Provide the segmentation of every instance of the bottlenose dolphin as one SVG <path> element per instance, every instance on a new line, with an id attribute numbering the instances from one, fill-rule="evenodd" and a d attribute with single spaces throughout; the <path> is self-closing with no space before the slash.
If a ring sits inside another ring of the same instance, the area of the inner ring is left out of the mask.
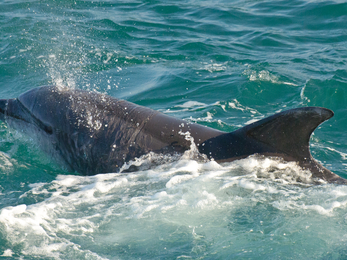
<path id="1" fill-rule="evenodd" d="M 68 170 L 87 175 L 119 171 L 120 167 L 127 162 L 150 152 L 159 153 L 182 153 L 190 148 L 192 142 L 187 137 L 187 133 L 192 137 L 200 153 L 218 162 L 225 162 L 248 157 L 254 154 L 279 157 L 287 161 L 294 161 L 303 168 L 311 171 L 313 177 L 333 183 L 347 184 L 347 180 L 342 178 L 320 165 L 311 155 L 309 149 L 309 141 L 311 134 L 318 125 L 333 116 L 333 111 L 324 108 L 314 107 L 306 107 L 288 110 L 263 119 L 232 132 L 228 133 L 168 116 L 157 111 L 106 95 L 88 91 L 54 86 L 43 86 L 28 91 L 13 99 L 0 99 L 0 119 L 7 122 L 10 126 L 36 136 L 40 142 L 66 164 Z"/>

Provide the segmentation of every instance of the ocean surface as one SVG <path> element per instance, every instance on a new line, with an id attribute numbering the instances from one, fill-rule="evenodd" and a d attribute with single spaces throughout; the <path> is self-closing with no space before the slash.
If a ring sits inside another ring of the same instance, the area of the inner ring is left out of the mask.
<path id="1" fill-rule="evenodd" d="M 304 106 L 321 106 L 334 110 L 335 116 L 315 130 L 310 143 L 312 155 L 326 167 L 347 179 L 347 3 L 343 1 L 200 0 L 112 1 L 0 0 L 0 98 L 13 98 L 26 91 L 39 86 L 53 84 L 101 92 L 158 110 L 172 116 L 225 131 L 231 131 L 280 111 Z M 129 164 L 145 163 L 154 160 L 163 162 L 133 173 L 112 173 L 86 177 L 63 169 L 42 152 L 33 139 L 0 123 L 0 259 L 347 259 L 347 187 L 328 183 L 317 185 L 297 182 L 297 177 L 307 174 L 295 164 L 274 159 L 253 157 L 224 164 L 196 161 L 189 152 L 178 158 L 149 154 Z"/>

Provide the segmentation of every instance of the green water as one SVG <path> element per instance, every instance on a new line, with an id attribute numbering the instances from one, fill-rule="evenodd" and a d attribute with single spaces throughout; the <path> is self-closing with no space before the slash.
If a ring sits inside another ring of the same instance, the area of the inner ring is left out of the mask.
<path id="1" fill-rule="evenodd" d="M 334 110 L 335 116 L 316 130 L 311 140 L 312 155 L 328 168 L 343 177 L 347 178 L 347 122 L 346 118 L 347 90 L 347 4 L 342 1 L 86 1 L 18 1 L 0 1 L 0 98 L 13 98 L 27 90 L 42 85 L 53 84 L 98 91 L 164 112 L 170 115 L 225 131 L 232 131 L 253 121 L 286 109 L 307 106 L 322 106 Z M 5 124 L 0 124 L 0 256 L 10 259 L 281 259 L 347 259 L 346 243 L 347 187 L 326 184 L 315 186 L 299 184 L 284 174 L 302 175 L 302 171 L 292 164 L 252 158 L 223 165 L 196 162 L 187 157 L 173 163 L 168 157 L 165 164 L 131 174 L 109 174 L 86 177 L 71 175 L 52 162 L 29 137 L 7 128 Z M 273 176 L 274 171 L 283 177 L 277 180 Z"/>

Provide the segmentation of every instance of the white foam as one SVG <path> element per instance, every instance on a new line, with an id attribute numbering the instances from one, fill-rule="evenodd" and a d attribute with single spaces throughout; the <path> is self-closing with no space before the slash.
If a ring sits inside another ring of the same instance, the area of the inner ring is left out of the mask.
<path id="1" fill-rule="evenodd" d="M 6 249 L 2 255 L 2 256 L 7 257 L 12 257 L 13 253 L 14 252 L 10 249 Z"/>
<path id="2" fill-rule="evenodd" d="M 5 153 L 0 151 L 0 170 L 4 172 L 9 172 L 13 170 L 13 166 L 14 160 L 10 158 L 10 156 L 9 155 Z"/>
<path id="3" fill-rule="evenodd" d="M 205 190 L 201 193 L 201 197 L 203 197 L 203 199 L 199 200 L 196 204 L 195 206 L 201 209 L 203 209 L 207 207 L 213 205 L 211 206 L 218 204 L 218 201 L 216 197 L 213 193 L 209 193 Z"/>
<path id="4" fill-rule="evenodd" d="M 184 108 L 188 108 L 201 107 L 205 107 L 208 105 L 206 104 L 201 102 L 195 101 L 188 101 L 183 104 L 181 105 L 177 105 L 174 107 Z"/>
<path id="5" fill-rule="evenodd" d="M 191 175 L 178 175 L 173 177 L 166 183 L 166 187 L 169 188 L 170 188 L 187 180 L 189 180 L 193 178 L 195 176 Z"/>
<path id="6" fill-rule="evenodd" d="M 347 160 L 347 154 L 337 150 L 338 149 L 330 148 L 332 147 L 327 147 L 325 148 L 336 153 L 340 155 L 343 160 Z"/>
<path id="7" fill-rule="evenodd" d="M 227 67 L 228 62 L 220 63 L 213 63 L 213 61 L 210 62 L 212 63 L 204 62 L 203 63 L 203 68 L 202 66 L 201 70 L 206 70 L 210 72 L 211 73 L 217 72 L 224 71 L 228 68 Z"/>
<path id="8" fill-rule="evenodd" d="M 243 112 L 247 111 L 248 112 L 249 112 L 254 115 L 257 114 L 258 114 L 260 113 L 256 110 L 247 106 L 242 105 L 237 99 L 233 99 L 232 101 L 228 102 L 229 107 L 233 109 L 239 110 Z"/>
<path id="9" fill-rule="evenodd" d="M 131 173 L 115 173 L 86 176 L 59 175 L 53 182 L 31 185 L 31 190 L 23 195 L 21 199 L 34 198 L 40 201 L 29 206 L 25 205 L 3 208 L 0 212 L 0 225 L 4 230 L 9 244 L 7 254 L 11 254 L 14 247 L 21 245 L 21 254 L 33 257 L 67 258 L 66 251 L 71 258 L 74 254 L 96 258 L 102 257 L 97 252 L 93 253 L 85 247 L 81 247 L 79 243 L 90 244 L 95 240 L 108 246 L 147 245 L 151 241 L 156 241 L 158 233 L 162 237 L 169 237 L 183 229 L 196 234 L 193 239 L 204 236 L 210 239 L 219 234 L 226 234 L 223 240 L 233 238 L 226 227 L 235 227 L 234 219 L 243 214 L 252 219 L 254 214 L 262 221 L 268 217 L 268 208 L 278 210 L 278 216 L 290 214 L 311 218 L 313 214 L 316 219 L 340 215 L 345 211 L 347 204 L 347 187 L 324 184 L 320 186 L 302 185 L 298 178 L 308 177 L 306 172 L 302 170 L 295 164 L 267 158 L 252 157 L 228 163 L 219 164 L 213 161 L 199 161 L 186 157 L 173 160 L 163 164 L 154 165 L 150 168 Z M 137 163 L 150 158 L 161 155 L 152 155 L 138 159 Z M 250 229 L 256 230 L 254 226 L 246 226 Z M 183 240 L 191 238 L 182 235 Z M 265 209 L 260 208 L 256 205 L 263 205 Z M 295 177 L 287 176 L 294 173 Z M 314 222 L 309 229 L 314 228 Z"/>
<path id="10" fill-rule="evenodd" d="M 267 81 L 271 82 L 275 84 L 283 84 L 292 86 L 296 86 L 298 85 L 290 82 L 280 81 L 279 78 L 268 71 L 267 70 L 263 70 L 259 71 L 250 69 L 246 69 L 242 74 L 248 76 L 249 80 L 252 81 Z"/>

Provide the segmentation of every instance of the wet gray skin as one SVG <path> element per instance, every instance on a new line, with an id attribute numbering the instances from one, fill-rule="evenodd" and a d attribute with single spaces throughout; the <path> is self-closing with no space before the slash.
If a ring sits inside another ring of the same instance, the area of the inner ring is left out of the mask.
<path id="1" fill-rule="evenodd" d="M 68 170 L 87 175 L 110 172 L 117 172 L 124 163 L 151 152 L 165 154 L 182 153 L 190 148 L 192 137 L 200 153 L 218 162 L 227 162 L 247 157 L 251 155 L 273 156 L 296 162 L 303 168 L 311 171 L 314 178 L 334 183 L 347 184 L 346 180 L 328 170 L 314 160 L 309 152 L 309 140 L 312 133 L 318 125 L 333 116 L 333 111 L 324 108 L 314 107 L 299 108 L 285 111 L 266 118 L 230 133 L 224 132 L 168 116 L 151 109 L 105 95 L 87 91 L 51 86 L 43 86 L 29 91 L 14 99 L 0 99 L 0 119 L 7 122 L 9 126 L 36 137 L 42 148 L 64 163 Z"/>

